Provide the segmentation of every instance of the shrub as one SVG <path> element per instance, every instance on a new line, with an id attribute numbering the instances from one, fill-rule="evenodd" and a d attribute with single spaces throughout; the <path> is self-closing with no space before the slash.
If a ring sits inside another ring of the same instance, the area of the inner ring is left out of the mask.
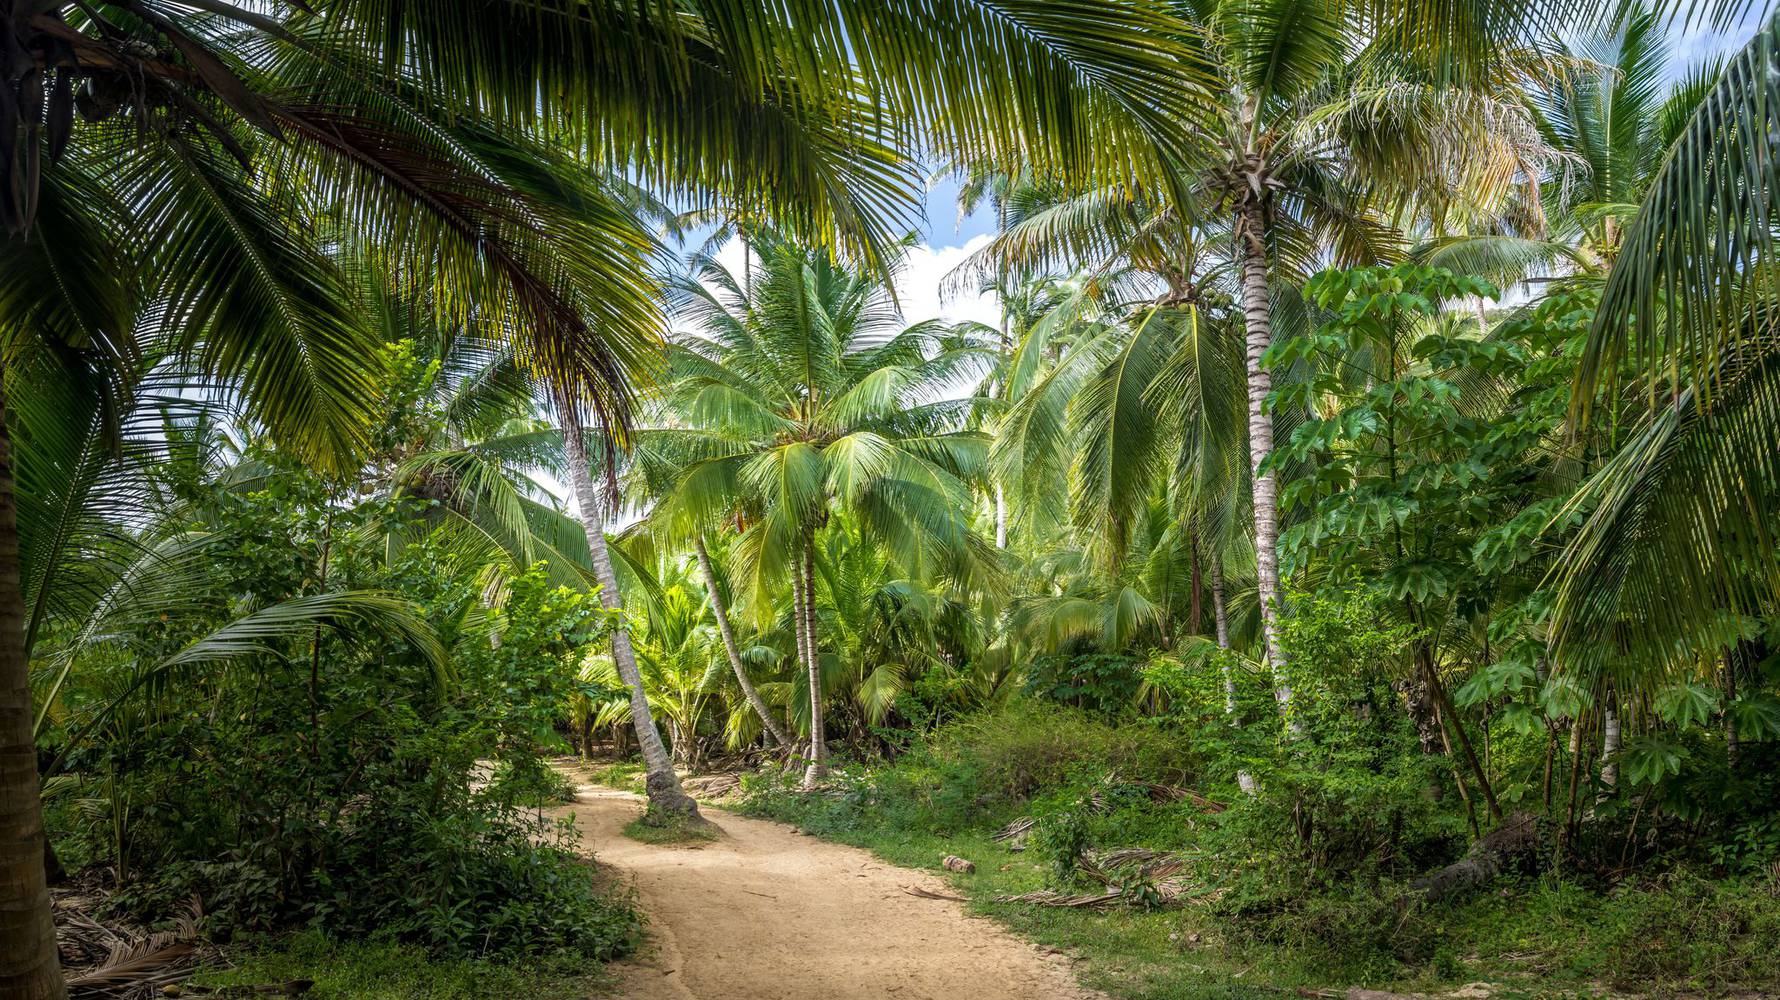
<path id="1" fill-rule="evenodd" d="M 350 938 L 388 938 L 448 956 L 533 955 L 566 950 L 599 960 L 629 949 L 639 928 L 629 902 L 599 888 L 567 838 L 536 811 L 561 799 L 564 785 L 541 756 L 561 746 L 552 715 L 575 682 L 574 663 L 612 620 L 591 594 L 551 586 L 540 569 L 507 578 L 503 604 L 489 609 L 485 576 L 464 571 L 447 546 L 424 534 L 393 564 L 375 532 L 368 546 L 338 522 L 328 574 L 320 573 L 314 535 L 324 501 L 294 478 L 274 480 L 284 492 L 219 500 L 216 584 L 143 640 L 173 649 L 246 608 L 283 600 L 325 578 L 332 587 L 399 592 L 415 602 L 452 655 L 448 679 L 401 641 L 373 633 L 315 632 L 231 662 L 228 668 L 118 700 L 105 726 L 73 750 L 68 761 L 80 780 L 79 807 L 55 812 L 53 834 L 68 855 L 109 862 L 121 878 L 114 904 L 150 921 L 200 896 L 210 931 L 220 936 L 304 926 Z M 131 686 L 135 662 L 88 662 L 69 698 L 77 708 L 107 704 Z"/>

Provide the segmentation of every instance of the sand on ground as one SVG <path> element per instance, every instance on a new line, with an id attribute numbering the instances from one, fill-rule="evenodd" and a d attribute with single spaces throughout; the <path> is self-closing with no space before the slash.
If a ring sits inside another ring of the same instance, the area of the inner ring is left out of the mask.
<path id="1" fill-rule="evenodd" d="M 635 887 L 650 939 L 638 956 L 613 967 L 622 980 L 614 995 L 642 1000 L 1105 1000 L 1075 983 L 1067 956 L 1026 943 L 990 920 L 967 915 L 960 902 L 910 896 L 905 886 L 945 893 L 950 889 L 935 876 L 889 865 L 863 850 L 824 842 L 777 823 L 743 817 L 706 806 L 703 814 L 720 828 L 723 836 L 703 847 L 651 846 L 624 837 L 620 829 L 641 814 L 641 797 L 585 782 L 580 776 L 565 771 L 577 784 L 576 802 L 556 811 L 574 817 L 585 849 Z"/>

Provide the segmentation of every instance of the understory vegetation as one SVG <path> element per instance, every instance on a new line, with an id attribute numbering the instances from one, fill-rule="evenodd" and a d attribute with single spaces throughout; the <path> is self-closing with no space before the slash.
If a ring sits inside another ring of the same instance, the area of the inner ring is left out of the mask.
<path id="1" fill-rule="evenodd" d="M 647 942 L 647 914 L 573 821 L 571 769 L 643 796 L 627 836 L 664 851 L 712 844 L 699 796 L 743 786 L 743 808 L 922 867 L 943 863 L 970 904 L 1081 958 L 1079 975 L 1122 996 L 1335 995 L 1352 986 L 1722 996 L 1780 985 L 1780 53 L 1776 3 L 1588 0 L 650 0 L 0 0 L 0 997 L 143 999 L 171 988 L 358 998 L 583 995 Z M 931 217 L 955 210 L 973 234 L 937 251 Z"/>
<path id="2" fill-rule="evenodd" d="M 891 862 L 934 869 L 946 854 L 973 861 L 975 872 L 947 876 L 974 908 L 1078 959 L 1084 981 L 1117 997 L 1267 996 L 1290 990 L 1353 986 L 1440 991 L 1483 980 L 1500 996 L 1547 996 L 1604 990 L 1659 995 L 1714 993 L 1772 984 L 1780 974 L 1774 943 L 1780 929 L 1780 867 L 1773 864 L 1772 843 L 1727 865 L 1725 845 L 1761 838 L 1772 819 L 1677 839 L 1661 862 L 1625 869 L 1623 829 L 1604 834 L 1577 868 L 1527 866 L 1507 873 L 1482 890 L 1431 901 L 1421 875 L 1464 856 L 1468 843 L 1462 826 L 1430 809 L 1418 817 L 1380 813 L 1418 799 L 1392 790 L 1396 777 L 1368 768 L 1309 789 L 1293 784 L 1250 798 L 1228 784 L 1206 783 L 1205 759 L 1186 752 L 1172 724 L 1151 725 L 1040 703 L 1018 703 L 920 735 L 895 761 L 846 762 L 825 795 L 802 795 L 792 780 L 770 771 L 746 779 L 745 812 L 795 824 L 806 833 L 870 848 Z M 1183 871 L 1154 877 L 1138 866 L 1110 867 L 1116 852 L 1142 849 L 1183 860 Z M 1091 907 L 1034 905 L 1034 894 L 1055 899 L 1109 898 Z"/>

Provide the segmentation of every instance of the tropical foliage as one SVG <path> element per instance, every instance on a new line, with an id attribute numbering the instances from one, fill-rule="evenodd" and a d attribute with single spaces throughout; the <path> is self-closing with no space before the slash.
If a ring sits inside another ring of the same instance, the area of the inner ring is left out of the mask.
<path id="1" fill-rule="evenodd" d="M 0 994 L 61 998 L 48 879 L 100 878 L 118 911 L 159 919 L 198 895 L 216 935 L 307 926 L 325 937 L 382 936 L 437 957 L 621 954 L 639 927 L 627 902 L 599 890 L 536 809 L 562 792 L 547 754 L 641 754 L 651 822 L 701 823 L 680 773 L 723 765 L 754 771 L 757 809 L 902 833 L 1025 819 L 1056 894 L 1079 888 L 1102 847 L 1173 851 L 1238 940 L 1286 941 L 1345 888 L 1364 888 L 1317 946 L 1409 967 L 1431 960 L 1414 924 L 1508 830 L 1538 830 L 1515 863 L 1588 892 L 1647 875 L 1728 884 L 1779 864 L 1780 440 L 1775 234 L 1780 22 L 1758 4 L 1466 4 L 1304 0 L 703 3 L 123 0 L 0 0 Z M 995 216 L 992 236 L 945 284 L 993 292 L 999 325 L 905 315 L 898 293 L 929 163 Z M 1745 43 L 1679 70 L 1666 43 L 1677 24 L 1743 32 Z M 1172 904 L 1158 886 L 1119 883 L 1120 904 Z"/>

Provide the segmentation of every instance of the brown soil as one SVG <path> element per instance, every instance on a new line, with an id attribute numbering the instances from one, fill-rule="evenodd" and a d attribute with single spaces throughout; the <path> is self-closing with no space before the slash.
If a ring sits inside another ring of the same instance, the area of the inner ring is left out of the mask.
<path id="1" fill-rule="evenodd" d="M 947 893 L 949 888 L 934 876 L 888 865 L 866 852 L 794 833 L 789 827 L 704 807 L 704 813 L 723 831 L 718 840 L 698 846 L 651 846 L 631 840 L 619 831 L 640 814 L 640 796 L 582 783 L 575 804 L 558 810 L 575 816 L 584 846 L 634 884 L 652 937 L 640 956 L 615 968 L 622 981 L 614 995 L 637 1000 L 977 1000 L 1104 1000 L 1074 983 L 1067 957 L 1034 948 L 987 919 L 966 915 L 958 902 L 910 896 L 904 887 Z"/>

